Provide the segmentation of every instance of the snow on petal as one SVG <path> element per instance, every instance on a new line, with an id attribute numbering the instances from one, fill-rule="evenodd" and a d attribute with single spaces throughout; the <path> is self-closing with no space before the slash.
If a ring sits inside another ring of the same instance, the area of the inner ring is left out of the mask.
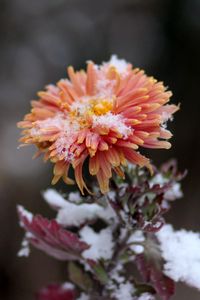
<path id="1" fill-rule="evenodd" d="M 110 112 L 106 114 L 99 116 L 93 116 L 93 128 L 100 126 L 105 127 L 110 129 L 114 129 L 118 131 L 124 138 L 127 138 L 129 134 L 130 135 L 132 131 L 130 127 L 125 124 L 125 121 L 121 115 L 115 115 Z"/>
<path id="2" fill-rule="evenodd" d="M 112 66 L 116 68 L 119 73 L 123 73 L 127 71 L 127 68 L 129 64 L 125 59 L 120 59 L 116 56 L 118 55 L 112 55 L 109 61 L 106 63 L 104 64 L 109 64 L 107 65 Z"/>

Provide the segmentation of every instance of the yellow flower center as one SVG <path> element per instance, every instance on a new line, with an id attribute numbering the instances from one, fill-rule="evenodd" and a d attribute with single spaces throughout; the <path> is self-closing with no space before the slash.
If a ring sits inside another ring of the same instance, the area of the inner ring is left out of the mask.
<path id="1" fill-rule="evenodd" d="M 81 127 L 85 127 L 90 126 L 91 122 L 91 117 L 95 115 L 95 116 L 99 116 L 104 115 L 111 111 L 112 111 L 114 104 L 115 99 L 114 97 L 112 98 L 94 98 L 83 100 L 79 102 L 78 101 L 74 103 L 71 107 L 71 110 L 69 114 L 72 120 L 78 122 Z"/>
<path id="2" fill-rule="evenodd" d="M 97 99 L 92 99 L 91 101 L 90 99 L 91 108 L 90 110 L 92 114 L 94 114 L 98 116 L 103 115 L 111 111 L 113 107 L 113 99 L 101 99 L 100 101 Z"/>

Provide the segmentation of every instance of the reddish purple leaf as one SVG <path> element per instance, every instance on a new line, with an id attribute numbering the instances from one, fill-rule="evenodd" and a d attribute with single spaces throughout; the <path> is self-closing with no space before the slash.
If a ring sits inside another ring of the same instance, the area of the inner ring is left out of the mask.
<path id="1" fill-rule="evenodd" d="M 137 255 L 137 256 L 135 261 L 138 269 L 144 281 L 151 284 L 154 288 L 157 293 L 161 298 L 163 300 L 169 300 L 174 293 L 175 289 L 174 281 L 162 273 L 162 270 L 158 269 L 154 263 L 153 261 L 147 261 L 147 260 L 143 254 Z"/>
<path id="2" fill-rule="evenodd" d="M 36 298 L 38 300 L 75 300 L 75 292 L 73 288 L 68 287 L 64 285 L 51 284 L 41 290 L 37 295 Z"/>
<path id="3" fill-rule="evenodd" d="M 58 259 L 63 260 L 72 260 L 80 258 L 81 253 L 90 247 L 86 243 L 81 241 L 77 235 L 69 231 L 64 229 L 54 220 L 49 220 L 39 215 L 33 216 L 27 212 L 19 205 L 18 212 L 21 226 L 23 227 L 28 234 L 26 238 L 29 242 L 37 248 Z"/>

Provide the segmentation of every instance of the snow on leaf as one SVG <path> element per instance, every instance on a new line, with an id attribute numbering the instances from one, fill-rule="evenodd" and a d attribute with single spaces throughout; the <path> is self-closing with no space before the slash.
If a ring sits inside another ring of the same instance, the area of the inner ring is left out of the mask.
<path id="1" fill-rule="evenodd" d="M 114 245 L 113 240 L 112 231 L 110 227 L 103 229 L 98 233 L 95 232 L 91 227 L 87 226 L 86 226 L 80 231 L 80 235 L 83 241 L 90 245 L 90 248 L 85 250 L 83 253 L 83 257 L 87 259 L 96 260 L 103 258 L 104 259 L 111 259 L 113 252 Z"/>
<path id="2" fill-rule="evenodd" d="M 131 282 L 127 281 L 127 282 L 119 284 L 119 287 L 112 293 L 112 297 L 114 297 L 114 299 L 120 300 L 122 299 L 131 300 L 133 299 L 133 295 L 135 291 L 134 285 Z"/>
<path id="3" fill-rule="evenodd" d="M 58 211 L 56 219 L 58 223 L 64 226 L 80 226 L 86 222 L 94 220 L 100 218 L 108 223 L 112 219 L 117 218 L 114 214 L 112 209 L 110 208 L 109 204 L 104 207 L 98 204 L 94 203 L 85 203 L 81 204 L 73 203 L 69 201 L 64 199 L 64 197 L 54 189 L 47 189 L 43 194 L 44 198 L 48 204 L 52 207 L 57 209 Z M 69 200 L 71 199 L 71 192 L 69 195 Z M 79 194 L 79 200 L 81 197 Z"/>
<path id="4" fill-rule="evenodd" d="M 33 216 L 31 219 L 27 217 L 27 212 L 22 207 L 18 207 L 18 212 L 21 226 L 25 229 L 26 233 L 27 232 L 32 234 L 25 237 L 31 244 L 37 248 L 58 259 L 63 260 L 73 260 L 79 258 L 84 250 L 88 249 L 89 245 L 79 239 L 77 235 L 69 231 L 64 229 L 54 220 L 49 221 L 49 220 L 39 215 Z"/>
<path id="5" fill-rule="evenodd" d="M 160 247 L 162 252 L 162 255 L 165 261 L 164 268 L 165 274 L 171 278 L 175 281 L 182 281 L 196 288 L 200 289 L 200 234 L 190 231 L 183 230 L 174 231 L 172 226 L 167 224 L 159 231 L 156 235 L 160 243 Z"/>
<path id="6" fill-rule="evenodd" d="M 61 285 L 55 284 L 51 284 L 46 287 L 45 287 L 38 292 L 36 296 L 36 299 L 39 300 L 74 300 L 76 299 L 73 285 L 72 285 L 68 283 Z"/>

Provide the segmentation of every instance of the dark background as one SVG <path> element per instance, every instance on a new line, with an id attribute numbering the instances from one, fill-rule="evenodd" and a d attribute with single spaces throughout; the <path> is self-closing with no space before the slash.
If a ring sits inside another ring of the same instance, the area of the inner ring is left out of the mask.
<path id="1" fill-rule="evenodd" d="M 45 84 L 56 81 L 65 76 L 65 69 L 67 65 L 71 64 L 78 68 L 83 67 L 86 60 L 91 59 L 98 63 L 109 59 L 110 55 L 114 53 L 140 67 L 145 68 L 148 74 L 163 80 L 174 93 L 173 99 L 175 103 L 182 102 L 181 111 L 176 114 L 175 121 L 170 125 L 174 135 L 172 142 L 173 146 L 171 150 L 156 150 L 152 154 L 155 164 L 177 156 L 181 170 L 188 168 L 189 173 L 183 184 L 185 197 L 174 204 L 173 209 L 167 216 L 167 221 L 173 223 L 176 228 L 184 227 L 188 229 L 200 230 L 200 174 L 199 144 L 200 100 L 199 94 L 200 80 L 200 0 L 194 0 L 78 0 L 9 0 L 0 1 L 0 97 L 1 101 L 0 118 L 1 145 L 0 150 L 0 193 L 1 197 L 0 226 L 0 300 L 31 300 L 33 292 L 50 281 L 58 281 L 65 280 L 66 272 L 66 265 L 46 256 L 37 250 L 33 250 L 29 259 L 15 257 L 23 235 L 19 228 L 16 213 L 16 203 L 22 204 L 32 211 L 50 215 L 50 211 L 42 201 L 40 191 L 49 186 L 52 174 L 50 164 L 45 165 L 39 160 L 31 161 L 33 149 L 27 148 L 17 150 L 19 132 L 15 125 L 30 108 L 29 100 L 35 97 L 36 91 L 41 90 Z M 179 284 L 174 300 L 200 299 L 200 293 Z"/>

